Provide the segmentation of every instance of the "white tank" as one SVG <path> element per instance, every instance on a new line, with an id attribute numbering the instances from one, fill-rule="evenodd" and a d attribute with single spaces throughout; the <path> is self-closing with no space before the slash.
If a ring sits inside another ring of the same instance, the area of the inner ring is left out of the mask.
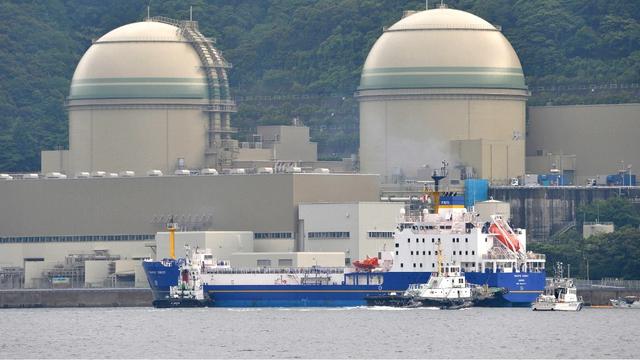
<path id="1" fill-rule="evenodd" d="M 155 169 L 147 171 L 147 176 L 161 176 L 163 175 L 162 171 L 157 169 Z"/>
<path id="2" fill-rule="evenodd" d="M 216 169 L 212 168 L 202 168 L 200 172 L 201 175 L 218 175 L 218 171 Z"/>
<path id="3" fill-rule="evenodd" d="M 88 172 L 77 172 L 76 174 L 76 178 L 87 178 L 91 177 L 91 174 Z"/>
<path id="4" fill-rule="evenodd" d="M 274 171 L 272 167 L 258 167 L 256 171 L 257 174 L 273 174 Z"/>
<path id="5" fill-rule="evenodd" d="M 178 169 L 179 170 L 175 170 L 174 175 L 185 176 L 187 176 L 191 174 L 189 170 L 183 169 L 182 170 Z"/>
<path id="6" fill-rule="evenodd" d="M 135 172 L 134 171 L 126 170 L 127 171 L 122 171 L 118 174 L 122 177 L 133 177 L 135 176 Z"/>
<path id="7" fill-rule="evenodd" d="M 48 179 L 66 179 L 67 177 L 66 175 L 59 172 L 51 172 L 49 173 L 48 173 L 44 176 Z"/>

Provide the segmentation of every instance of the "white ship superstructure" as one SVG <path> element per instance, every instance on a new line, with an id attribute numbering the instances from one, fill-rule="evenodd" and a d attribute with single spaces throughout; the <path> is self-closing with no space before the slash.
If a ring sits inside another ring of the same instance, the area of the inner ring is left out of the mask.
<path id="1" fill-rule="evenodd" d="M 444 258 L 445 267 L 456 263 L 464 272 L 520 273 L 544 271 L 545 256 L 526 251 L 526 233 L 524 229 L 514 229 L 499 215 L 492 216 L 492 222 L 478 223 L 476 214 L 463 208 L 440 208 L 438 213 L 430 213 L 426 210 L 416 216 L 406 215 L 403 211 L 395 238 L 394 261 L 392 271 L 437 271 L 438 241 Z"/>

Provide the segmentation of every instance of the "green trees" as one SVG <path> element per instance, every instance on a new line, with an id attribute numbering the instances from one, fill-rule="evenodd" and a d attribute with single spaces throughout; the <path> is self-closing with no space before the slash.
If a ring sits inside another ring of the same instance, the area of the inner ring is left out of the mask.
<path id="1" fill-rule="evenodd" d="M 313 139 L 318 141 L 322 157 L 346 156 L 358 150 L 358 110 L 352 95 L 359 83 L 360 70 L 371 46 L 382 33 L 382 28 L 399 20 L 403 10 L 425 8 L 423 0 L 226 0 L 206 1 L 154 0 L 151 4 L 151 14 L 187 20 L 190 4 L 204 34 L 215 38 L 225 57 L 235 65 L 230 74 L 233 94 L 242 98 L 249 96 L 307 95 L 307 100 L 239 101 L 239 112 L 233 119 L 246 136 L 256 125 L 266 123 L 287 123 L 294 117 L 311 126 Z M 96 0 L 62 0 L 38 1 L 4 0 L 0 5 L 0 169 L 7 171 L 38 170 L 40 150 L 67 146 L 67 121 L 63 104 L 75 66 L 92 40 L 119 26 L 144 19 L 148 1 Z M 530 104 L 588 103 L 638 101 L 638 89 L 563 91 L 538 91 L 537 86 L 640 83 L 640 2 L 619 0 L 447 0 L 449 7 L 470 11 L 501 27 L 521 58 L 528 84 L 534 88 Z"/>
<path id="2" fill-rule="evenodd" d="M 613 198 L 605 201 L 598 201 L 592 204 L 580 207 L 578 211 L 580 220 L 591 221 L 610 221 L 614 223 L 616 231 L 612 233 L 593 236 L 583 239 L 581 234 L 576 231 L 570 231 L 560 236 L 552 242 L 544 243 L 529 243 L 529 249 L 547 255 L 547 268 L 558 261 L 571 265 L 572 276 L 593 279 L 598 279 L 609 277 L 631 279 L 640 279 L 640 213 L 629 201 L 619 198 Z"/>

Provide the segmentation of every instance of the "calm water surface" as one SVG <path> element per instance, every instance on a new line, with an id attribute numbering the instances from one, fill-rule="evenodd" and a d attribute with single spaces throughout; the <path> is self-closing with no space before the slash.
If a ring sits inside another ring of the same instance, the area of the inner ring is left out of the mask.
<path id="1" fill-rule="evenodd" d="M 528 309 L 504 309 L 476 308 L 454 311 L 430 309 L 356 308 L 310 309 L 162 309 L 140 308 L 76 308 L 70 309 L 0 309 L 0 358 L 250 358 L 528 358 L 627 358 L 640 356 L 640 310 L 586 309 L 578 313 L 534 312 Z"/>

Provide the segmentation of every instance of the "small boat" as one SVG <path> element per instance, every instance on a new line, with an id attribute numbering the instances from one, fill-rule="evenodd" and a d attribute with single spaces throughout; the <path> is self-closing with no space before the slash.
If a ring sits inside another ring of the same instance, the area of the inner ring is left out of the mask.
<path id="1" fill-rule="evenodd" d="M 359 260 L 354 261 L 353 264 L 356 270 L 361 271 L 371 271 L 379 266 L 379 262 L 377 257 L 371 258 L 367 257 L 367 258 L 361 261 Z"/>
<path id="2" fill-rule="evenodd" d="M 577 289 L 572 278 L 563 278 L 562 263 L 558 263 L 556 269 L 556 277 L 554 277 L 544 293 L 540 295 L 532 305 L 532 311 L 580 311 L 583 306 L 583 299 L 577 295 Z"/>
<path id="3" fill-rule="evenodd" d="M 619 297 L 618 299 L 610 299 L 611 304 L 615 308 L 627 308 L 640 309 L 640 297 L 636 296 L 627 296 L 623 297 Z"/>
<path id="4" fill-rule="evenodd" d="M 461 271 L 459 266 L 446 264 L 441 270 L 430 277 L 428 282 L 423 284 L 411 284 L 404 294 L 409 297 L 427 307 L 439 307 L 442 309 L 457 309 L 472 306 L 473 294 L 472 286 L 467 284 L 464 276 Z"/>

